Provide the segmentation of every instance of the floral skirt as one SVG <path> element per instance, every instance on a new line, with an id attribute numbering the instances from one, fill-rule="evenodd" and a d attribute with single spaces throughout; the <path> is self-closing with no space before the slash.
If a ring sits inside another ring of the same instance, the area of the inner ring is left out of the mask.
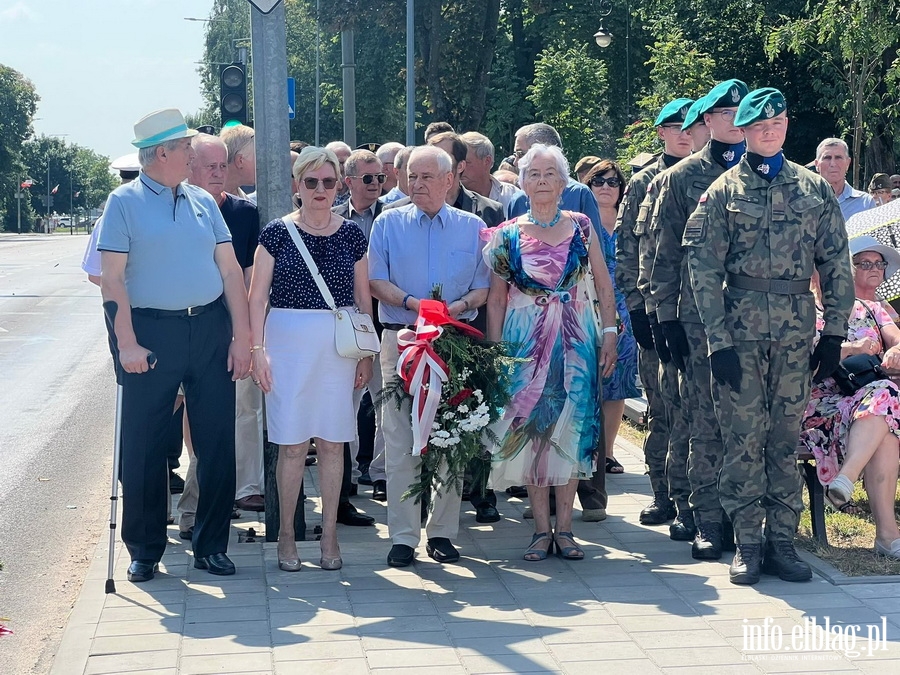
<path id="1" fill-rule="evenodd" d="M 817 474 L 820 482 L 825 485 L 830 484 L 839 473 L 845 453 L 851 425 L 857 420 L 873 415 L 883 417 L 891 432 L 900 439 L 900 388 L 890 380 L 878 380 L 865 386 L 851 396 L 843 395 L 831 377 L 813 387 L 803 420 L 800 437 L 799 449 L 813 454 L 816 459 Z"/>

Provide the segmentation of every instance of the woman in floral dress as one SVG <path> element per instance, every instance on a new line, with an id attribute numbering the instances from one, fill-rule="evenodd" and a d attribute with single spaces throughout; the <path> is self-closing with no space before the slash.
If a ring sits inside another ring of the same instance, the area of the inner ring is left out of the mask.
<path id="1" fill-rule="evenodd" d="M 536 144 L 519 160 L 520 182 L 530 201 L 529 213 L 495 228 L 483 254 L 494 274 L 487 305 L 488 339 L 507 341 L 513 348 L 513 356 L 522 358 L 513 375 L 512 399 L 494 430 L 501 442 L 493 449 L 492 486 L 498 488 L 526 484 L 534 515 L 535 532 L 525 560 L 544 560 L 555 544 L 561 558 L 581 559 L 585 556 L 571 532 L 572 511 L 578 479 L 592 476 L 599 433 L 600 380 L 615 368 L 617 331 L 611 281 L 587 216 L 559 210 L 559 199 L 567 183 L 568 165 L 559 148 Z M 556 486 L 556 532 L 551 537 L 549 487 Z M 588 285 L 591 272 L 604 328 L 599 328 Z"/>
<path id="2" fill-rule="evenodd" d="M 894 513 L 895 495 L 900 467 L 900 388 L 890 379 L 878 380 L 862 387 L 851 396 L 843 395 L 832 377 L 813 386 L 802 426 L 799 448 L 815 455 L 818 479 L 826 488 L 826 497 L 836 509 L 846 511 L 856 506 L 851 500 L 855 481 L 865 472 L 865 485 L 876 528 L 875 552 L 900 559 L 900 535 Z M 860 237 L 850 241 L 857 298 L 850 316 L 847 340 L 842 345 L 842 359 L 859 353 L 881 356 L 883 367 L 892 372 L 900 371 L 900 330 L 878 301 L 859 300 L 867 284 L 879 285 L 885 278 L 884 265 L 888 263 L 896 269 L 900 268 L 900 254 L 868 237 Z M 817 330 L 822 331 L 824 320 L 819 312 Z M 819 298 L 818 281 L 815 277 L 814 290 Z"/>

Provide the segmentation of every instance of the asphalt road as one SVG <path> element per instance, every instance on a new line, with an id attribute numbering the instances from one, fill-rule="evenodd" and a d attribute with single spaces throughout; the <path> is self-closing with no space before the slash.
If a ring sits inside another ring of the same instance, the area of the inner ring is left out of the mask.
<path id="1" fill-rule="evenodd" d="M 44 673 L 48 671 L 68 614 L 81 587 L 89 560 L 107 525 L 115 398 L 115 386 L 105 337 L 99 289 L 88 282 L 79 265 L 88 237 L 86 235 L 0 235 L 0 472 L 0 616 L 16 635 L 0 638 L 0 671 L 11 674 Z"/>

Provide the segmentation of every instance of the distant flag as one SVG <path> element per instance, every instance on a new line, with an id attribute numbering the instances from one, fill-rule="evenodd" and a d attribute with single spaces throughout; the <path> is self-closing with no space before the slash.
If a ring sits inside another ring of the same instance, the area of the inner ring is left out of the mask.
<path id="1" fill-rule="evenodd" d="M 51 191 L 51 195 L 53 195 L 57 193 L 58 192 L 59 184 L 56 185 Z"/>
<path id="2" fill-rule="evenodd" d="M 32 187 L 34 185 L 34 181 L 32 179 L 28 179 L 23 182 L 22 182 L 20 188 L 25 189 Z"/>

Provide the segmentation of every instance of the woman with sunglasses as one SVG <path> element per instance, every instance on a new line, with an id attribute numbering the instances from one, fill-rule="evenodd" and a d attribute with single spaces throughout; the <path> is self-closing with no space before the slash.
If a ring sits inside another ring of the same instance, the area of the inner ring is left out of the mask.
<path id="1" fill-rule="evenodd" d="M 615 371 L 603 380 L 602 386 L 605 459 L 605 472 L 610 473 L 623 473 L 624 467 L 614 458 L 614 442 L 624 414 L 625 399 L 641 396 L 636 384 L 637 374 L 637 345 L 632 330 L 624 295 L 616 286 L 613 280 L 617 317 L 618 334 L 617 349 L 617 360 Z M 624 176 L 616 163 L 609 160 L 601 160 L 593 164 L 583 175 L 582 181 L 590 187 L 598 206 L 601 224 L 600 241 L 606 264 L 611 278 L 615 280 L 616 254 L 616 223 L 619 205 L 625 192 Z"/>
<path id="2" fill-rule="evenodd" d="M 319 290 L 288 228 L 294 229 L 309 252 L 338 307 L 356 306 L 360 311 L 371 315 L 372 305 L 368 282 L 367 241 L 357 225 L 332 213 L 341 168 L 334 153 L 324 148 L 304 147 L 292 170 L 303 206 L 283 218 L 270 222 L 260 233 L 250 290 L 253 380 L 266 393 L 266 415 L 269 439 L 280 446 L 276 474 L 280 511 L 277 557 L 280 570 L 298 572 L 301 566 L 295 542 L 294 518 L 310 440 L 316 438 L 322 506 L 321 568 L 335 571 L 342 566 L 336 531 L 336 520 L 343 469 L 343 444 L 355 439 L 356 425 L 353 390 L 363 388 L 372 376 L 372 359 L 353 360 L 341 357 L 335 349 L 334 315 Z"/>
<path id="3" fill-rule="evenodd" d="M 900 559 L 900 535 L 894 511 L 895 496 L 900 465 L 900 388 L 888 378 L 868 383 L 850 396 L 842 393 L 832 377 L 813 386 L 801 428 L 800 448 L 815 455 L 817 476 L 826 489 L 826 499 L 840 512 L 854 512 L 857 506 L 851 499 L 855 482 L 862 475 L 876 529 L 875 553 Z M 900 253 L 867 235 L 850 239 L 856 299 L 850 317 L 847 339 L 841 344 L 841 359 L 860 354 L 877 356 L 887 372 L 900 372 L 900 331 L 875 297 L 875 290 L 887 278 L 900 270 Z M 811 280 L 817 306 L 821 307 L 821 292 L 817 275 Z M 817 326 L 820 331 L 825 324 L 819 309 Z"/>

